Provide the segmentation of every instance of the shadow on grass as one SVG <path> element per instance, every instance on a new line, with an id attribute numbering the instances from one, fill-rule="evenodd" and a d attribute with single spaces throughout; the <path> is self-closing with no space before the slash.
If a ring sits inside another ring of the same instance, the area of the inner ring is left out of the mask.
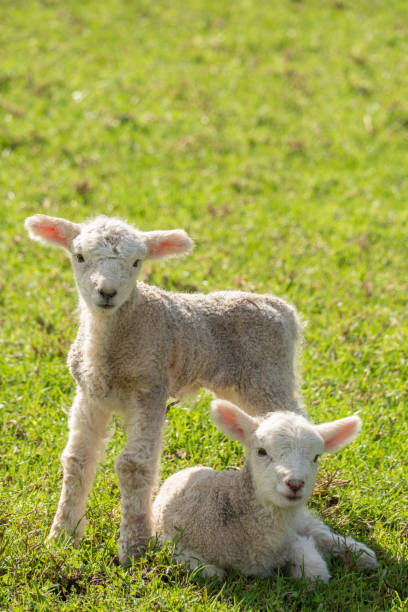
<path id="1" fill-rule="evenodd" d="M 174 545 L 152 542 L 143 558 L 124 567 L 119 564 L 116 555 L 117 545 L 116 530 L 112 529 L 108 538 L 98 533 L 84 539 L 79 548 L 39 545 L 28 551 L 30 569 L 14 581 L 26 590 L 26 579 L 39 586 L 31 589 L 32 601 L 68 607 L 81 604 L 82 608 L 98 596 L 116 602 L 118 609 L 130 609 L 140 605 L 142 609 L 162 609 L 195 610 L 200 609 L 246 611 L 304 611 L 341 612 L 351 610 L 365 611 L 380 610 L 405 610 L 408 599 L 408 562 L 391 557 L 388 552 L 375 545 L 381 567 L 367 572 L 358 567 L 355 558 L 330 560 L 331 581 L 327 586 L 319 581 L 315 584 L 287 577 L 283 571 L 277 570 L 265 578 L 244 576 L 234 571 L 229 571 L 224 582 L 203 578 L 197 570 L 192 572 L 172 558 Z M 10 556 L 8 566 L 11 573 L 13 560 Z M 16 603 L 19 599 L 18 589 L 14 593 Z"/>
<path id="2" fill-rule="evenodd" d="M 332 579 L 328 585 L 319 582 L 312 584 L 304 580 L 296 580 L 285 575 L 285 571 L 277 570 L 267 577 L 247 577 L 233 571 L 228 572 L 226 579 L 222 584 L 214 579 L 204 579 L 196 572 L 189 574 L 189 578 L 200 588 L 204 587 L 208 590 L 209 600 L 226 605 L 233 603 L 240 609 L 250 612 L 276 610 L 306 611 L 315 612 L 319 610 L 334 612 L 348 610 L 403 610 L 408 600 L 408 562 L 388 557 L 377 546 L 376 551 L 380 559 L 380 568 L 372 570 L 365 570 L 357 566 L 356 560 L 351 558 L 345 562 L 337 558 L 329 560 L 329 565 Z"/>

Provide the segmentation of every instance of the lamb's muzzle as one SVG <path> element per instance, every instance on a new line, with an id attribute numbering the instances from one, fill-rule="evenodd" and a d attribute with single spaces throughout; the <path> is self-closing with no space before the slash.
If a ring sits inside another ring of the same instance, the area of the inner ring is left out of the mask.
<path id="1" fill-rule="evenodd" d="M 304 481 L 299 479 L 290 479 L 286 481 L 286 483 L 289 488 L 294 494 L 298 493 L 298 491 L 300 491 L 304 485 Z"/>

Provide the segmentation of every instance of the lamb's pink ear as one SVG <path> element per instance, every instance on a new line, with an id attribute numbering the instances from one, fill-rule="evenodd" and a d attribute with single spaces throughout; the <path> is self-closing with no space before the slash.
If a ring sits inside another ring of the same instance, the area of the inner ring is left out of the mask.
<path id="1" fill-rule="evenodd" d="M 256 420 L 241 410 L 235 405 L 225 400 L 216 400 L 211 403 L 211 415 L 214 422 L 220 430 L 233 439 L 240 441 L 241 443 L 245 443 L 247 437 L 257 428 L 258 424 Z"/>
<path id="2" fill-rule="evenodd" d="M 362 424 L 360 417 L 354 415 L 331 422 L 324 423 L 316 426 L 318 433 L 323 437 L 324 443 L 324 452 L 332 452 L 341 448 L 353 441 L 357 437 L 360 432 Z"/>
<path id="3" fill-rule="evenodd" d="M 152 259 L 162 258 L 181 255 L 191 250 L 193 246 L 193 242 L 184 230 L 180 229 L 164 231 L 156 231 L 144 232 L 145 243 L 147 250 L 146 257 Z"/>
<path id="4" fill-rule="evenodd" d="M 80 225 L 71 222 L 61 218 L 57 218 L 39 214 L 26 218 L 25 226 L 31 238 L 48 245 L 57 246 L 70 250 L 73 239 L 80 233 Z"/>

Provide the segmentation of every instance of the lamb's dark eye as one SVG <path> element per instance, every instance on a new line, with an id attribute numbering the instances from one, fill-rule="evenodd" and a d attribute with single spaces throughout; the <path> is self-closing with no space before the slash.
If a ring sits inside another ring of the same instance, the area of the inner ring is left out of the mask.
<path id="1" fill-rule="evenodd" d="M 266 456 L 267 454 L 266 450 L 263 448 L 259 448 L 257 452 L 258 456 Z"/>
<path id="2" fill-rule="evenodd" d="M 134 267 L 136 268 L 139 264 L 140 263 L 140 259 L 138 259 L 134 261 L 133 266 Z"/>
<path id="3" fill-rule="evenodd" d="M 75 255 L 78 262 L 82 263 L 84 262 L 84 258 L 83 255 L 78 253 L 78 254 Z"/>
<path id="4" fill-rule="evenodd" d="M 314 459 L 313 461 L 316 463 L 317 463 L 318 459 L 320 456 L 321 455 L 317 454 Z"/>

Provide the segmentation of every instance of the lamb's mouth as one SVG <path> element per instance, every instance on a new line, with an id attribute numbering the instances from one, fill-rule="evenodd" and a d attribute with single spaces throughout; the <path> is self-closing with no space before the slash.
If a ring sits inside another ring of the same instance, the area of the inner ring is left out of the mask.
<path id="1" fill-rule="evenodd" d="M 284 496 L 286 497 L 285 498 L 290 501 L 294 502 L 295 501 L 299 501 L 303 498 L 302 497 L 301 495 L 292 494 L 294 495 L 289 494 Z"/>
<path id="2" fill-rule="evenodd" d="M 115 306 L 114 304 L 106 303 L 101 303 L 103 304 L 98 304 L 98 307 L 105 310 L 111 309 L 116 307 Z"/>

